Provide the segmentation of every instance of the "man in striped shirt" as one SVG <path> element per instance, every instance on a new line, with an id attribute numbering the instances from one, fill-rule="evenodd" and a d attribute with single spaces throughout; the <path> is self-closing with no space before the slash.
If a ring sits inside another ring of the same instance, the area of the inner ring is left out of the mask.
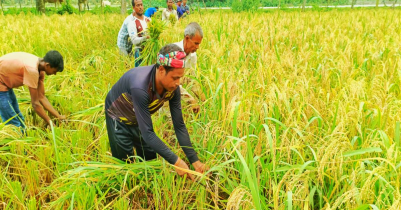
<path id="1" fill-rule="evenodd" d="M 141 62 L 139 59 L 140 54 L 142 49 L 142 45 L 146 40 L 150 38 L 149 35 L 146 35 L 145 32 L 147 28 L 147 25 L 150 20 L 151 19 L 144 16 L 144 10 L 142 0 L 132 0 L 133 9 L 133 13 L 126 18 L 123 23 L 119 32 L 117 42 L 117 46 L 119 47 L 121 54 L 126 55 L 133 56 L 134 54 L 135 60 L 135 67 L 139 66 Z"/>

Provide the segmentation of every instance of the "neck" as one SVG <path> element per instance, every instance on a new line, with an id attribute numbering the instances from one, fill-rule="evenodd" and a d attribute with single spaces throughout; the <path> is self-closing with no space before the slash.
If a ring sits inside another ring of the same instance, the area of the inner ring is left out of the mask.
<path id="1" fill-rule="evenodd" d="M 160 97 L 161 96 L 162 96 L 164 92 L 164 89 L 161 83 L 160 76 L 159 77 L 159 73 L 156 69 L 155 82 L 156 90 Z"/>
<path id="2" fill-rule="evenodd" d="M 144 16 L 142 15 L 144 14 L 140 15 L 136 14 L 138 13 L 133 12 L 133 15 L 137 18 L 142 20 Z"/>
<path id="3" fill-rule="evenodd" d="M 39 71 L 44 71 L 45 62 L 44 61 L 42 58 L 39 58 L 38 71 L 41 72 Z"/>

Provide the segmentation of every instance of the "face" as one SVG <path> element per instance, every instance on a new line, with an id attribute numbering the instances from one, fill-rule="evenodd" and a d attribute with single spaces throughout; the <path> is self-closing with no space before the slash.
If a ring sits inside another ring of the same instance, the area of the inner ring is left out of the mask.
<path id="1" fill-rule="evenodd" d="M 178 1 L 177 4 L 179 6 L 181 6 L 181 1 Z"/>
<path id="2" fill-rule="evenodd" d="M 139 15 L 140 16 L 144 15 L 143 14 L 143 9 L 144 11 L 142 0 L 135 0 L 134 3 L 135 1 L 135 6 L 133 8 L 135 12 L 135 14 Z"/>
<path id="3" fill-rule="evenodd" d="M 46 63 L 45 65 L 45 69 L 46 75 L 56 75 L 58 71 L 57 72 L 57 68 L 51 67 L 49 63 Z"/>
<path id="4" fill-rule="evenodd" d="M 171 9 L 172 9 L 173 1 L 172 0 L 168 0 L 167 3 L 168 8 Z"/>
<path id="5" fill-rule="evenodd" d="M 184 68 L 175 68 L 167 73 L 166 72 L 163 66 L 160 66 L 158 70 L 159 71 L 160 79 L 162 85 L 164 89 L 170 92 L 174 91 L 175 90 L 179 87 L 180 83 L 180 79 L 184 76 Z"/>
<path id="6" fill-rule="evenodd" d="M 183 0 L 183 4 L 186 5 L 187 1 L 188 0 Z"/>
<path id="7" fill-rule="evenodd" d="M 192 53 L 196 52 L 200 45 L 202 41 L 202 37 L 198 34 L 200 33 L 196 33 L 195 36 L 194 36 L 191 38 L 188 36 L 185 37 L 186 41 L 186 43 L 184 47 L 184 51 L 187 53 Z"/>

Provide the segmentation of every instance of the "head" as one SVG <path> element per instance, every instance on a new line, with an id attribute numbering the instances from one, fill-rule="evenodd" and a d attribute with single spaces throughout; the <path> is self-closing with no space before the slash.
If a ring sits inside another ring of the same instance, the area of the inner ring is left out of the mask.
<path id="1" fill-rule="evenodd" d="M 181 2 L 182 4 L 181 0 L 178 0 L 177 3 L 178 6 L 181 6 Z"/>
<path id="2" fill-rule="evenodd" d="M 132 3 L 133 9 L 136 15 L 141 16 L 143 15 L 144 11 L 143 3 L 142 0 L 132 0 Z"/>
<path id="3" fill-rule="evenodd" d="M 159 8 L 159 7 L 155 7 L 155 8 L 158 12 Z"/>
<path id="4" fill-rule="evenodd" d="M 173 4 L 173 0 L 167 0 L 166 3 L 167 3 L 168 9 L 172 9 Z"/>
<path id="5" fill-rule="evenodd" d="M 187 54 L 196 52 L 200 45 L 202 41 L 203 37 L 203 33 L 202 29 L 199 24 L 195 22 L 192 22 L 186 26 L 184 33 L 184 50 Z"/>
<path id="6" fill-rule="evenodd" d="M 183 3 L 185 6 L 187 4 L 187 0 L 183 0 L 182 4 Z"/>
<path id="7" fill-rule="evenodd" d="M 53 50 L 47 52 L 43 59 L 44 63 L 44 71 L 45 71 L 47 75 L 54 75 L 58 72 L 62 72 L 64 68 L 64 63 L 62 55 L 57 51 Z"/>
<path id="8" fill-rule="evenodd" d="M 181 78 L 184 76 L 184 70 L 186 70 L 182 67 L 173 67 L 159 64 L 156 64 L 157 72 L 156 71 L 157 77 L 157 81 L 165 90 L 169 91 L 173 91 L 177 88 L 179 87 Z M 174 44 L 170 44 L 165 46 L 159 51 L 160 56 L 161 55 L 166 55 L 172 52 L 183 52 L 181 48 Z M 182 61 L 185 57 L 183 58 L 177 58 L 177 60 Z"/>

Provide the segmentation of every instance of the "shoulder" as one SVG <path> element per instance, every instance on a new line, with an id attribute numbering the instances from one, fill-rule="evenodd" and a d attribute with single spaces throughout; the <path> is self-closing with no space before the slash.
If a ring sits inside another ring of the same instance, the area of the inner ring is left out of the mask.
<path id="1" fill-rule="evenodd" d="M 13 69 L 18 69 L 23 68 L 25 64 L 24 65 L 23 53 L 17 52 L 13 52 L 15 53 L 10 53 L 2 56 L 1 58 L 0 56 L 0 63 L 3 65 L 1 66 L 6 66 Z"/>
<path id="2" fill-rule="evenodd" d="M 126 17 L 124 22 L 132 21 L 135 17 L 131 14 L 130 15 Z"/>
<path id="3" fill-rule="evenodd" d="M 153 65 L 151 66 L 146 66 L 136 67 L 130 70 L 123 75 L 127 80 L 128 78 L 129 84 L 131 89 L 135 88 L 137 89 L 141 89 L 147 91 L 148 86 L 152 69 Z"/>
<path id="4" fill-rule="evenodd" d="M 182 40 L 179 42 L 173 43 L 179 47 L 183 50 L 183 41 Z"/>
<path id="5" fill-rule="evenodd" d="M 32 73 L 36 74 L 38 71 L 39 57 L 29 53 L 21 52 L 20 53 L 16 53 L 15 56 L 18 56 L 18 59 L 24 63 L 25 67 L 31 71 L 35 71 Z"/>

